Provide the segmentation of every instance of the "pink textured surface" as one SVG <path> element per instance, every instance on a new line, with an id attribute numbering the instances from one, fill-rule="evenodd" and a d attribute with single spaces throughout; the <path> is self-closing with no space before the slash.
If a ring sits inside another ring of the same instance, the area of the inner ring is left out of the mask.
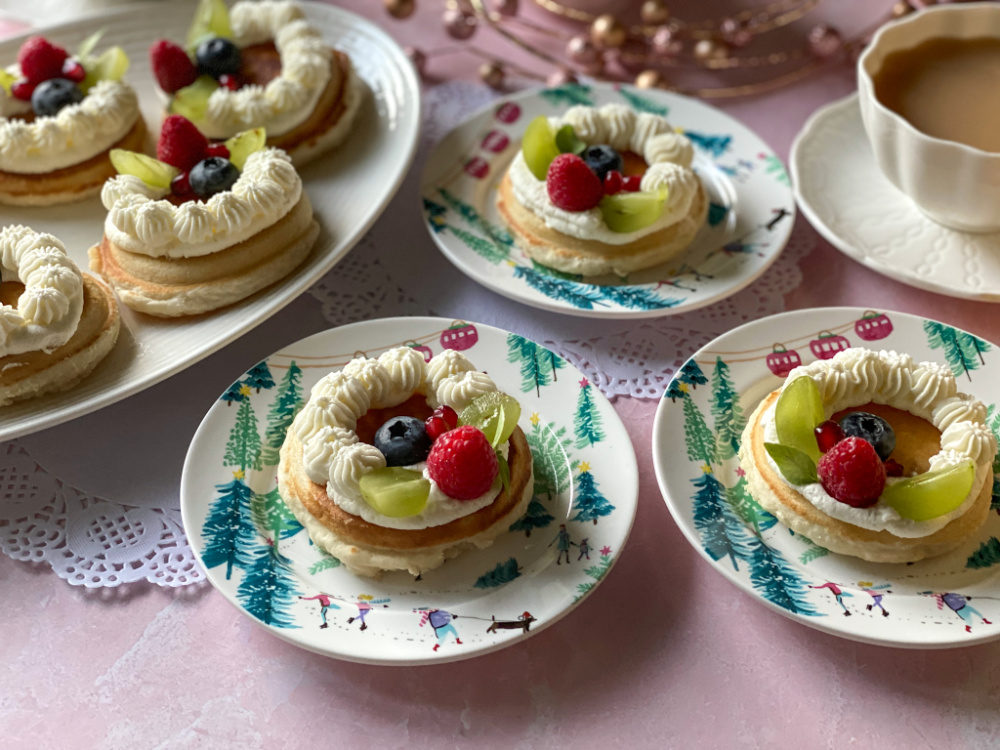
<path id="1" fill-rule="evenodd" d="M 405 670 L 352 665 L 312 656 L 266 634 L 207 587 L 171 592 L 137 585 L 98 594 L 71 587 L 50 572 L 0 557 L 0 663 L 0 744 L 5 748 L 256 748 L 322 746 L 365 748 L 428 747 L 634 747 L 745 748 L 762 747 L 995 748 L 1000 742 L 1000 644 L 950 652 L 906 652 L 851 643 L 809 630 L 782 618 L 740 593 L 702 562 L 670 519 L 654 480 L 649 439 L 656 403 L 619 399 L 616 406 L 628 426 L 639 457 L 641 488 L 636 528 L 616 568 L 575 614 L 519 646 L 469 662 Z M 998 308 L 919 292 L 868 271 L 818 239 L 816 251 L 803 261 L 805 283 L 786 298 L 787 308 L 835 304 L 873 305 L 933 316 L 1000 341 Z M 777 93 L 724 106 L 786 155 L 794 135 L 815 107 L 849 92 L 854 83 L 847 65 Z M 402 25 L 385 20 L 374 0 L 345 0 L 342 5 L 377 20 L 401 41 L 420 39 L 428 49 L 446 40 L 434 26 L 431 0 L 422 0 L 426 11 Z M 436 74 L 468 75 L 468 59 L 459 57 L 432 65 Z M 282 321 L 311 310 L 311 300 L 286 309 Z M 276 335 L 280 319 L 256 332 L 258 339 Z M 869 1 L 852 0 L 839 9 L 845 17 Z"/>

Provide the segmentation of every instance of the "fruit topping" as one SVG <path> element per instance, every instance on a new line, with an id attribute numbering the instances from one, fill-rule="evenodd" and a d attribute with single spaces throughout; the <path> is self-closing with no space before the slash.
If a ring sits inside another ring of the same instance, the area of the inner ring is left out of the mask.
<path id="1" fill-rule="evenodd" d="M 242 132 L 226 140 L 225 145 L 229 152 L 229 159 L 241 171 L 249 155 L 264 148 L 266 140 L 266 132 L 264 128 L 258 128 Z"/>
<path id="2" fill-rule="evenodd" d="M 174 166 L 183 171 L 188 171 L 207 156 L 214 155 L 208 153 L 209 144 L 205 136 L 187 119 L 178 115 L 170 115 L 164 120 L 156 150 L 157 158 L 161 161 Z"/>
<path id="3" fill-rule="evenodd" d="M 201 43 L 210 37 L 232 38 L 232 32 L 225 0 L 200 0 L 198 7 L 191 25 L 188 30 L 186 40 L 187 48 L 192 51 L 196 50 Z"/>
<path id="4" fill-rule="evenodd" d="M 612 170 L 608 172 L 603 181 L 603 189 L 605 195 L 614 195 L 622 191 L 623 185 L 623 179 L 620 172 Z"/>
<path id="5" fill-rule="evenodd" d="M 904 467 L 899 463 L 893 459 L 890 458 L 884 462 L 887 477 L 901 477 L 904 473 Z"/>
<path id="6" fill-rule="evenodd" d="M 777 401 L 775 409 L 775 424 L 780 444 L 793 447 L 807 454 L 816 462 L 820 456 L 820 450 L 817 444 L 815 428 L 826 420 L 821 396 L 815 382 L 809 377 L 798 377 L 785 385 Z"/>
<path id="7" fill-rule="evenodd" d="M 820 459 L 817 468 L 819 478 L 825 490 L 836 500 L 856 508 L 866 508 L 876 504 L 886 485 L 886 470 L 874 449 L 870 443 L 858 437 L 848 437 L 837 444 Z M 808 380 L 812 382 L 810 378 L 800 378 L 796 380 Z"/>
<path id="8" fill-rule="evenodd" d="M 234 76 L 239 72 L 241 57 L 239 48 L 230 40 L 222 37 L 215 37 L 202 42 L 197 48 L 196 55 L 197 66 L 200 73 L 206 74 L 218 79 L 223 75 Z"/>
<path id="9" fill-rule="evenodd" d="M 826 453 L 835 445 L 846 437 L 838 422 L 827 420 L 818 425 L 814 430 L 817 444 L 819 449 L 822 453 Z"/>
<path id="10" fill-rule="evenodd" d="M 431 447 L 431 439 L 425 429 L 424 422 L 417 418 L 406 416 L 397 416 L 388 420 L 376 431 L 373 441 L 374 446 L 385 456 L 387 466 L 410 466 L 426 460 Z"/>
<path id="11" fill-rule="evenodd" d="M 173 113 L 181 115 L 192 121 L 201 120 L 205 114 L 209 97 L 219 88 L 218 83 L 210 76 L 200 76 L 190 85 L 176 91 L 171 101 L 169 109 Z"/>
<path id="12" fill-rule="evenodd" d="M 372 470 L 361 478 L 359 485 L 363 499 L 374 509 L 383 515 L 390 517 L 403 517 L 417 515 L 425 508 L 430 493 L 430 482 L 419 472 L 397 467 L 385 467 Z"/>
<path id="13" fill-rule="evenodd" d="M 458 416 L 454 409 L 446 405 L 440 405 L 425 422 L 425 428 L 432 441 L 437 439 L 446 432 L 456 428 L 458 425 Z"/>
<path id="14" fill-rule="evenodd" d="M 641 177 L 637 175 L 631 175 L 623 179 L 623 189 L 627 192 L 639 192 L 641 188 Z"/>
<path id="15" fill-rule="evenodd" d="M 26 79 L 19 79 L 11 85 L 11 93 L 14 97 L 23 101 L 30 101 L 37 84 L 31 82 Z"/>
<path id="16" fill-rule="evenodd" d="M 132 175 L 137 177 L 150 186 L 160 188 L 170 188 L 173 179 L 178 176 L 179 170 L 175 167 L 142 154 L 120 149 L 112 149 L 109 154 L 112 164 L 118 173 Z"/>
<path id="17" fill-rule="evenodd" d="M 224 143 L 213 143 L 208 145 L 206 152 L 207 156 L 223 158 L 228 160 L 230 156 L 229 150 Z"/>
<path id="18" fill-rule="evenodd" d="M 21 47 L 18 56 L 18 61 L 23 76 L 33 83 L 38 83 L 61 76 L 64 63 L 68 56 L 66 50 L 53 44 L 41 36 L 30 37 Z"/>
<path id="19" fill-rule="evenodd" d="M 567 124 L 561 127 L 557 132 L 555 136 L 556 145 L 561 153 L 571 153 L 579 155 L 586 149 L 586 143 L 577 136 L 573 127 Z"/>
<path id="20" fill-rule="evenodd" d="M 237 75 L 223 74 L 218 77 L 218 81 L 221 86 L 233 91 L 237 90 L 240 87 Z"/>
<path id="21" fill-rule="evenodd" d="M 171 190 L 174 195 L 183 199 L 192 199 L 196 197 L 191 189 L 188 172 L 182 172 L 175 177 L 171 183 Z"/>
<path id="22" fill-rule="evenodd" d="M 191 168 L 189 175 L 189 180 L 192 191 L 200 198 L 206 199 L 218 193 L 229 190 L 239 178 L 240 172 L 229 160 L 217 157 L 209 157 L 200 161 Z"/>
<path id="23" fill-rule="evenodd" d="M 597 176 L 600 180 L 604 180 L 608 172 L 615 171 L 622 173 L 624 163 L 620 153 L 608 145 L 594 145 L 586 148 L 581 155 L 586 164 Z"/>
<path id="24" fill-rule="evenodd" d="M 434 444 L 427 458 L 427 473 L 448 497 L 460 500 L 473 500 L 489 492 L 499 473 L 499 463 L 492 445 L 482 431 L 471 425 L 463 425 L 441 436 Z"/>
<path id="25" fill-rule="evenodd" d="M 194 83 L 198 76 L 198 71 L 186 52 L 182 47 L 167 40 L 159 40 L 152 45 L 150 49 L 151 68 L 159 86 L 164 92 L 171 94 Z"/>
<path id="26" fill-rule="evenodd" d="M 574 212 L 585 211 L 598 206 L 604 194 L 602 182 L 580 157 L 573 154 L 561 154 L 552 161 L 549 167 L 546 179 L 546 185 L 548 196 L 554 205 L 564 210 Z"/>
<path id="27" fill-rule="evenodd" d="M 31 103 L 36 116 L 54 116 L 64 107 L 81 102 L 84 96 L 75 83 L 65 78 L 53 78 L 39 83 L 35 88 L 31 96 Z"/>
<path id="28" fill-rule="evenodd" d="M 107 49 L 99 56 L 95 58 L 89 57 L 83 62 L 87 74 L 81 86 L 85 92 L 99 81 L 104 80 L 116 81 L 122 79 L 129 67 L 129 59 L 121 47 L 116 46 Z"/>
<path id="29" fill-rule="evenodd" d="M 555 134 L 547 118 L 540 115 L 529 123 L 522 142 L 522 150 L 526 164 L 534 176 L 540 180 L 545 180 L 550 164 L 561 153 L 556 143 Z"/>
<path id="30" fill-rule="evenodd" d="M 62 77 L 66 78 L 76 83 L 80 83 L 86 78 L 86 70 L 80 62 L 68 57 L 63 66 L 62 73 Z"/>
<path id="31" fill-rule="evenodd" d="M 839 423 L 845 435 L 862 438 L 872 444 L 880 458 L 884 461 L 890 456 L 896 445 L 896 439 L 894 431 L 887 421 L 876 415 L 865 412 L 852 412 L 841 418 Z"/>
<path id="32" fill-rule="evenodd" d="M 612 232 L 627 233 L 640 230 L 656 222 L 660 217 L 666 204 L 668 193 L 666 187 L 654 192 L 622 192 L 615 195 L 605 196 L 600 202 L 603 220 Z"/>
<path id="33" fill-rule="evenodd" d="M 458 425 L 471 425 L 481 430 L 494 448 L 508 440 L 513 432 L 520 417 L 521 409 L 519 402 L 508 394 L 498 391 L 491 391 L 473 400 L 458 416 Z"/>
<path id="34" fill-rule="evenodd" d="M 957 465 L 901 480 L 888 485 L 882 494 L 883 500 L 903 517 L 917 521 L 929 520 L 951 512 L 960 506 L 966 499 L 973 488 L 976 470 L 973 461 L 967 461 Z"/>

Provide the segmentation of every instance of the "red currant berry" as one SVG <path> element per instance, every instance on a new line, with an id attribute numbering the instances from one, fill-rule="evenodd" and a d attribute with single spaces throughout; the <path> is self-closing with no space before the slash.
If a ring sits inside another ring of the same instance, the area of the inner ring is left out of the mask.
<path id="1" fill-rule="evenodd" d="M 207 157 L 217 157 L 225 159 L 229 159 L 231 153 L 224 143 L 212 143 L 207 148 Z"/>
<path id="2" fill-rule="evenodd" d="M 451 430 L 441 416 L 432 415 L 425 422 L 425 432 L 432 441 L 436 441 L 440 436 Z"/>
<path id="3" fill-rule="evenodd" d="M 452 407 L 445 405 L 440 405 L 433 413 L 434 415 L 442 418 L 447 425 L 449 430 L 457 428 L 458 424 L 458 414 Z"/>
<path id="4" fill-rule="evenodd" d="M 86 78 L 86 71 L 81 63 L 68 57 L 63 66 L 63 76 L 76 83 L 80 83 Z"/>
<path id="5" fill-rule="evenodd" d="M 218 79 L 218 83 L 222 86 L 230 90 L 234 91 L 239 88 L 239 82 L 235 76 L 227 74 L 222 74 Z"/>
<path id="6" fill-rule="evenodd" d="M 623 178 L 620 172 L 611 169 L 605 176 L 603 184 L 604 194 L 607 195 L 614 195 L 620 192 L 623 186 Z"/>
<path id="7" fill-rule="evenodd" d="M 887 477 L 901 477 L 904 473 L 904 467 L 894 459 L 890 458 L 884 462 Z"/>
<path id="8" fill-rule="evenodd" d="M 11 91 L 12 95 L 16 98 L 25 101 L 30 101 L 35 88 L 37 84 L 31 82 L 26 79 L 20 79 L 12 84 Z"/>
<path id="9" fill-rule="evenodd" d="M 172 180 L 171 185 L 173 194 L 179 197 L 187 197 L 194 194 L 190 185 L 188 172 L 182 172 Z"/>
<path id="10" fill-rule="evenodd" d="M 630 175 L 632 176 L 625 177 L 623 181 L 623 189 L 627 192 L 636 192 L 640 191 L 641 185 L 641 176 L 635 175 Z"/>
<path id="11" fill-rule="evenodd" d="M 815 433 L 818 447 L 822 453 L 826 453 L 835 445 L 844 439 L 845 435 L 842 429 L 836 421 L 829 420 L 822 423 L 815 428 Z"/>

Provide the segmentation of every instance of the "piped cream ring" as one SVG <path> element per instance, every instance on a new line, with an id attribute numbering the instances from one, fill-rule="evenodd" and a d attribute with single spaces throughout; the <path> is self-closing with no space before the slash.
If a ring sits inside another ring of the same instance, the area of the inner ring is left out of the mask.
<path id="1" fill-rule="evenodd" d="M 39 233 L 25 226 L 6 226 L 0 233 L 0 281 L 19 282 L 26 287 L 19 297 L 17 307 L 0 305 L 0 357 L 35 351 L 51 351 L 65 344 L 75 332 L 83 310 L 83 281 L 81 272 L 67 254 L 63 243 L 52 235 Z"/>

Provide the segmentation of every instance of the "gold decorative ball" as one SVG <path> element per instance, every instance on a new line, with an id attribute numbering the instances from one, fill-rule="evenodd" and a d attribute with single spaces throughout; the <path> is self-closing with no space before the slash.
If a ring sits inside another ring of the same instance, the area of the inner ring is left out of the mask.
<path id="1" fill-rule="evenodd" d="M 729 56 L 729 46 L 724 42 L 717 39 L 701 39 L 695 45 L 693 49 L 693 54 L 696 59 L 704 64 L 714 61 L 723 60 Z"/>
<path id="2" fill-rule="evenodd" d="M 634 82 L 636 87 L 644 89 L 648 89 L 659 88 L 663 82 L 663 75 L 657 70 L 651 69 L 647 69 L 638 74 Z"/>
<path id="3" fill-rule="evenodd" d="M 647 25 L 659 26 L 666 23 L 670 18 L 670 12 L 664 0 L 645 0 L 641 7 L 641 18 L 643 23 Z"/>
<path id="4" fill-rule="evenodd" d="M 495 62 L 488 62 L 482 64 L 479 69 L 479 75 L 482 81 L 491 88 L 496 89 L 500 89 L 503 85 L 505 77 L 505 72 L 502 66 Z"/>
<path id="5" fill-rule="evenodd" d="M 395 18 L 400 19 L 404 19 L 412 15 L 415 9 L 415 0 L 383 0 L 384 5 L 389 14 Z"/>
<path id="6" fill-rule="evenodd" d="M 625 43 L 627 36 L 627 30 L 624 24 L 616 17 L 610 14 L 604 14 L 596 18 L 591 25 L 590 34 L 592 42 L 599 47 L 606 48 L 619 48 Z"/>

